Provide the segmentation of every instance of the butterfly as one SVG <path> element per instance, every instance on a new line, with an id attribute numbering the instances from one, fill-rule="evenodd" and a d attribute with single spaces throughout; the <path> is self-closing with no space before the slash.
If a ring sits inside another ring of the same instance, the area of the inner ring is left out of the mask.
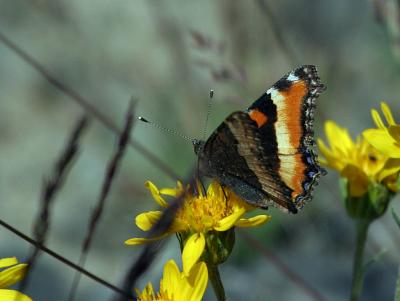
<path id="1" fill-rule="evenodd" d="M 326 173 L 324 169 L 320 167 L 316 154 L 313 149 L 315 145 L 313 134 L 314 115 L 317 97 L 325 90 L 325 86 L 321 83 L 314 65 L 304 65 L 285 75 L 254 102 L 247 110 L 234 112 L 227 117 L 210 136 L 206 141 L 200 140 L 193 140 L 194 151 L 198 157 L 199 169 L 200 174 L 215 179 L 238 195 L 251 205 L 265 209 L 272 205 L 286 212 L 297 213 L 312 196 L 312 192 L 320 176 Z"/>

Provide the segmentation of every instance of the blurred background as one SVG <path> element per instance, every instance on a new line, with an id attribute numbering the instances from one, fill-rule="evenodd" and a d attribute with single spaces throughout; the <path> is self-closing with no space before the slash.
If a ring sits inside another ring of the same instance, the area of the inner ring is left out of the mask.
<path id="1" fill-rule="evenodd" d="M 389 0 L 323 1 L 235 1 L 31 0 L 0 0 L 0 31 L 37 60 L 60 81 L 88 99 L 92 105 L 121 127 L 131 96 L 138 100 L 136 113 L 193 137 L 201 137 L 206 114 L 209 90 L 215 90 L 208 134 L 232 111 L 244 109 L 285 73 L 302 64 L 316 64 L 322 81 L 329 89 L 319 97 L 316 118 L 316 136 L 323 137 L 323 123 L 330 118 L 348 128 L 354 137 L 365 128 L 373 126 L 369 109 L 377 108 L 382 100 L 387 101 L 400 122 L 399 85 L 400 76 L 399 59 L 398 2 Z M 220 268 L 229 300 L 346 300 L 350 290 L 355 230 L 341 203 L 335 171 L 321 179 L 313 200 L 298 215 L 287 215 L 271 208 L 272 221 L 262 227 L 248 230 L 259 242 L 258 249 L 239 235 L 232 256 Z M 33 223 L 38 213 L 43 180 L 50 174 L 71 130 L 84 111 L 77 103 L 54 87 L 3 43 L 0 43 L 0 218 L 31 236 Z M 174 187 L 175 180 L 131 146 L 127 151 L 110 193 L 86 266 L 87 270 L 119 286 L 127 270 L 143 248 L 124 246 L 125 239 L 144 235 L 134 224 L 134 217 L 141 212 L 158 208 L 143 184 L 150 179 L 159 187 Z M 76 263 L 91 212 L 97 201 L 107 164 L 115 150 L 117 136 L 95 118 L 82 139 L 81 151 L 53 205 L 47 246 Z M 400 233 L 389 212 L 384 218 L 373 223 L 367 247 L 367 259 L 384 249 L 384 255 L 368 269 L 362 300 L 393 300 L 399 260 Z M 181 178 L 185 178 L 196 161 L 190 142 L 137 122 L 131 136 L 156 156 Z M 45 254 L 41 254 L 26 292 L 35 300 L 66 300 L 75 271 Z M 138 285 L 141 290 L 149 280 L 157 287 L 164 263 L 171 258 L 180 261 L 177 241 L 173 236 Z M 0 257 L 16 256 L 23 261 L 30 255 L 31 246 L 5 229 L 0 227 Z M 83 276 L 76 300 L 110 300 L 114 292 Z M 291 278 L 289 273 L 294 273 L 312 288 L 312 293 Z M 204 300 L 216 300 L 210 287 Z M 397 197 L 391 204 L 399 210 Z M 271 253 L 260 252 L 262 246 Z M 278 265 L 283 262 L 286 270 Z"/>

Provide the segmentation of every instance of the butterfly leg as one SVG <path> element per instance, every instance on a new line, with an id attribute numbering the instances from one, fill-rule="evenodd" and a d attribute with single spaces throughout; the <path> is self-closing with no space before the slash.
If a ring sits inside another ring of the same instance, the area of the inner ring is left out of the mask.
<path id="1" fill-rule="evenodd" d="M 200 176 L 197 176 L 195 179 L 195 183 L 199 183 L 196 185 L 194 185 L 194 193 L 198 195 L 203 194 L 201 195 L 205 195 L 207 194 L 205 186 Z M 202 191 L 199 191 L 200 190 Z"/>
<path id="2" fill-rule="evenodd" d="M 228 203 L 228 199 L 225 189 L 225 187 L 228 187 L 226 186 L 222 183 L 220 183 L 221 188 L 224 196 L 225 201 L 225 205 L 226 207 L 228 206 L 227 201 Z"/>

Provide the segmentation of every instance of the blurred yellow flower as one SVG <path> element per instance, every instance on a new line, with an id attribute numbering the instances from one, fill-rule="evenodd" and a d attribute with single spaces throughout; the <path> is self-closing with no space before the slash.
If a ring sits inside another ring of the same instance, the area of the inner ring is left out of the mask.
<path id="1" fill-rule="evenodd" d="M 386 155 L 387 157 L 400 159 L 400 128 L 400 124 L 396 124 L 390 109 L 386 103 L 382 102 L 381 105 L 381 109 L 386 120 L 388 126 L 387 127 L 381 118 L 379 113 L 374 109 L 371 110 L 372 117 L 378 129 L 369 129 L 364 131 L 363 135 L 366 140 L 377 149 Z M 398 161 L 400 165 L 400 160 Z"/>
<path id="2" fill-rule="evenodd" d="M 205 235 L 210 231 L 216 231 L 220 232 L 227 231 L 235 226 L 240 227 L 251 227 L 261 225 L 272 218 L 267 215 L 259 215 L 249 218 L 243 218 L 245 213 L 256 208 L 250 206 L 227 188 L 222 188 L 218 182 L 213 181 L 208 188 L 206 195 L 203 195 L 199 182 L 198 187 L 199 194 L 195 195 L 189 191 L 188 186 L 183 203 L 181 207 L 177 212 L 174 220 L 170 228 L 164 235 L 148 239 L 144 238 L 132 238 L 125 241 L 126 245 L 136 245 L 159 239 L 174 233 L 179 233 L 188 234 L 183 255 L 189 258 L 200 256 L 205 248 Z M 169 207 L 163 196 L 167 196 L 177 197 L 185 191 L 179 180 L 176 188 L 170 188 L 158 189 L 152 182 L 148 181 L 144 184 L 150 191 L 153 197 L 158 204 L 163 207 Z M 136 224 L 142 231 L 149 231 L 162 215 L 162 211 L 150 211 L 138 215 L 135 220 Z M 186 269 L 184 263 L 184 272 L 191 268 L 187 268 Z"/>
<path id="3" fill-rule="evenodd" d="M 400 166 L 397 168 L 393 168 L 388 161 L 389 158 L 361 137 L 358 137 L 355 143 L 351 138 L 346 128 L 342 128 L 332 121 L 325 122 L 325 131 L 330 147 L 329 149 L 322 140 L 318 138 L 318 146 L 324 157 L 321 161 L 323 164 L 339 171 L 342 177 L 348 179 L 349 187 L 349 192 L 351 196 L 358 197 L 364 195 L 367 191 L 370 183 L 384 183 L 390 190 L 395 190 L 395 184 L 396 178 L 392 176 L 400 170 Z"/>
<path id="4" fill-rule="evenodd" d="M 32 301 L 32 299 L 25 295 L 15 290 L 5 289 L 11 286 L 20 281 L 24 276 L 27 268 L 27 264 L 18 264 L 18 260 L 14 257 L 10 258 L 4 258 L 0 259 L 0 269 L 8 267 L 7 269 L 0 271 L 0 301 L 13 301 L 17 300 L 22 301 Z"/>
<path id="5" fill-rule="evenodd" d="M 148 283 L 142 292 L 137 290 L 138 301 L 201 301 L 207 286 L 208 278 L 207 265 L 203 262 L 199 262 L 194 265 L 193 266 L 188 273 L 181 272 L 176 264 L 173 260 L 169 260 L 164 267 L 163 276 L 160 282 L 160 288 L 158 293 L 155 292 L 151 283 Z M 182 258 L 183 262 L 184 264 L 184 258 Z"/>

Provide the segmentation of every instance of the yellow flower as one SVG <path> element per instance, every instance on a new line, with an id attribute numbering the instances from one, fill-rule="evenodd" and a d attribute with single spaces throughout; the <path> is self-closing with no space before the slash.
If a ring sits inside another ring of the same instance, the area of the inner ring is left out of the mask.
<path id="1" fill-rule="evenodd" d="M 137 290 L 138 297 L 138 301 L 200 301 L 202 298 L 206 289 L 208 280 L 208 273 L 206 264 L 202 262 L 195 263 L 188 272 L 181 272 L 176 264 L 173 260 L 169 260 L 164 267 L 163 276 L 160 282 L 160 289 L 158 293 L 155 293 L 152 284 L 148 283 L 144 290 L 141 293 Z M 185 267 L 185 259 L 182 255 L 183 266 Z"/>
<path id="2" fill-rule="evenodd" d="M 174 220 L 170 228 L 163 236 L 148 239 L 144 238 L 131 238 L 124 242 L 128 245 L 136 245 L 159 239 L 174 233 L 178 233 L 187 234 L 187 239 L 183 256 L 192 257 L 203 253 L 205 246 L 205 236 L 207 232 L 214 231 L 220 232 L 227 231 L 235 227 L 249 227 L 261 225 L 271 218 L 267 215 L 259 215 L 249 218 L 243 218 L 245 213 L 254 209 L 227 188 L 222 188 L 218 182 L 213 181 L 208 188 L 206 195 L 203 195 L 199 182 L 198 187 L 199 194 L 195 195 L 189 191 L 188 186 L 183 204 L 177 212 Z M 170 188 L 158 189 L 152 182 L 148 181 L 144 184 L 150 191 L 153 197 L 158 204 L 163 207 L 168 207 L 168 203 L 163 196 L 169 196 L 176 197 L 182 193 L 184 189 L 179 181 L 176 188 Z M 150 211 L 138 215 L 135 220 L 136 224 L 142 231 L 149 231 L 162 215 L 162 211 Z M 187 272 L 193 264 L 193 262 L 186 266 L 184 262 L 184 271 Z"/>
<path id="3" fill-rule="evenodd" d="M 379 129 L 368 129 L 363 132 L 363 135 L 366 140 L 389 158 L 386 164 L 387 173 L 391 174 L 392 182 L 396 181 L 398 177 L 397 173 L 400 168 L 400 124 L 396 124 L 389 107 L 386 103 L 382 102 L 381 105 L 381 109 L 388 125 L 389 126 L 385 126 L 385 124 L 382 120 L 379 114 L 375 109 L 371 110 L 372 118 Z M 397 187 L 393 184 L 391 186 L 393 191 Z"/>
<path id="4" fill-rule="evenodd" d="M 18 264 L 18 260 L 14 257 L 10 258 L 6 258 L 0 259 L 0 268 L 4 268 L 9 267 L 0 272 L 0 301 L 13 301 L 17 300 L 22 301 L 32 301 L 32 299 L 25 295 L 15 290 L 5 289 L 20 281 L 24 276 L 27 268 L 27 264 Z"/>
<path id="5" fill-rule="evenodd" d="M 389 107 L 386 103 L 382 102 L 381 105 L 381 109 L 388 125 L 387 127 L 382 120 L 378 112 L 374 109 L 371 110 L 372 117 L 378 129 L 369 129 L 364 131 L 363 135 L 367 141 L 380 151 L 390 158 L 400 159 L 400 124 L 396 124 Z M 398 160 L 398 164 L 400 164 L 400 160 Z"/>
<path id="6" fill-rule="evenodd" d="M 341 176 L 348 179 L 350 196 L 359 197 L 363 195 L 367 192 L 370 183 L 383 183 L 391 190 L 395 190 L 395 178 L 392 176 L 400 170 L 400 165 L 398 168 L 391 166 L 387 156 L 382 153 L 360 136 L 354 143 L 346 129 L 340 127 L 332 121 L 325 122 L 325 131 L 330 147 L 329 149 L 322 140 L 318 138 L 318 145 L 320 150 L 325 158 L 321 160 L 322 164 L 337 170 L 340 172 Z"/>

